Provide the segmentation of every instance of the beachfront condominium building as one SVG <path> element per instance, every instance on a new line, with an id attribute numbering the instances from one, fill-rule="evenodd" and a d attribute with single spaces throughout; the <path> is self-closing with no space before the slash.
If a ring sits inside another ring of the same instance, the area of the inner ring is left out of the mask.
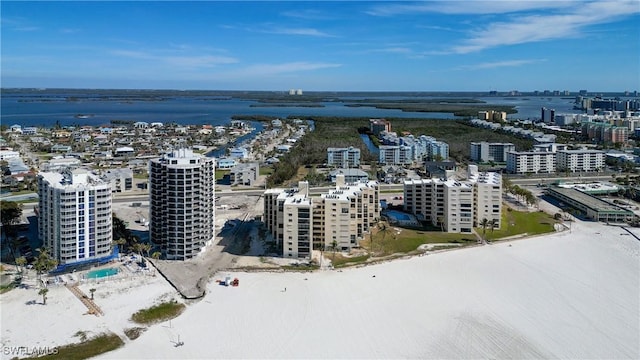
<path id="1" fill-rule="evenodd" d="M 507 152 L 516 151 L 515 145 L 511 143 L 500 143 L 478 142 L 472 142 L 470 145 L 470 156 L 472 161 L 479 162 L 497 162 L 502 163 L 507 161 Z"/>
<path id="2" fill-rule="evenodd" d="M 361 152 L 359 148 L 350 147 L 346 148 L 335 148 L 331 147 L 327 149 L 327 164 L 330 166 L 334 166 L 338 168 L 358 168 L 360 165 Z"/>
<path id="3" fill-rule="evenodd" d="M 431 179 L 412 179 L 404 182 L 404 210 L 415 215 L 418 220 L 427 222 L 434 226 L 440 227 L 444 232 L 459 233 L 472 233 L 473 221 L 473 186 L 467 182 L 462 182 L 451 179 L 443 179 L 433 178 Z"/>
<path id="4" fill-rule="evenodd" d="M 112 191 L 111 184 L 103 181 L 97 176 L 84 169 L 76 169 L 60 173 L 56 172 L 41 172 L 38 176 L 38 193 L 39 197 L 38 212 L 38 231 L 44 247 L 49 250 L 52 257 L 58 261 L 59 265 L 68 265 L 89 263 L 109 258 L 112 253 Z"/>
<path id="5" fill-rule="evenodd" d="M 337 250 L 348 251 L 357 245 L 374 223 L 380 217 L 379 194 L 378 182 L 372 181 L 362 181 L 354 183 L 346 183 L 343 175 L 338 175 L 336 181 L 336 188 L 318 197 L 308 197 L 308 182 L 300 182 L 297 188 L 289 189 L 268 189 L 264 195 L 264 224 L 276 241 L 278 245 L 282 247 L 283 256 L 289 258 L 310 258 L 312 249 L 331 249 L 335 243 Z"/>
<path id="6" fill-rule="evenodd" d="M 399 145 L 381 145 L 379 148 L 379 163 L 386 165 L 407 165 L 413 163 L 413 154 L 411 146 Z"/>
<path id="7" fill-rule="evenodd" d="M 308 182 L 300 181 L 297 188 L 287 189 L 268 189 L 264 194 L 264 223 L 276 241 L 278 245 L 282 247 L 284 258 L 311 258 L 313 204 L 311 199 L 308 195 Z"/>
<path id="8" fill-rule="evenodd" d="M 468 179 L 474 188 L 474 226 L 481 226 L 483 219 L 485 219 L 492 224 L 494 228 L 500 228 L 502 203 L 502 179 L 501 174 L 494 172 L 478 172 L 477 166 L 470 165 L 468 172 Z"/>
<path id="9" fill-rule="evenodd" d="M 527 174 L 550 173 L 554 173 L 556 170 L 556 152 L 538 151 L 534 151 L 518 152 L 514 151 L 507 154 L 506 172 L 514 174 Z"/>
<path id="10" fill-rule="evenodd" d="M 501 179 L 498 173 L 479 173 L 475 170 L 469 172 L 469 179 L 465 181 L 459 181 L 452 179 L 412 179 L 404 182 L 404 211 L 414 214 L 418 220 L 423 221 L 451 233 L 471 233 L 473 227 L 478 225 L 484 217 L 489 221 L 493 221 L 496 228 L 500 228 L 501 202 Z"/>
<path id="11" fill-rule="evenodd" d="M 606 157 L 605 152 L 600 150 L 579 149 L 577 150 L 561 150 L 556 152 L 556 167 L 558 172 L 568 171 L 569 172 L 587 172 L 600 171 L 604 169 Z"/>
<path id="12" fill-rule="evenodd" d="M 194 257 L 204 250 L 213 240 L 215 236 L 215 159 L 194 153 L 191 149 L 177 149 L 165 154 L 161 158 L 151 160 L 149 165 L 150 185 L 150 238 L 153 243 L 160 245 L 163 258 L 170 260 L 184 260 Z"/>
<path id="13" fill-rule="evenodd" d="M 339 250 L 348 251 L 357 246 L 366 233 L 380 216 L 379 193 L 379 184 L 375 181 L 363 181 L 352 183 L 346 183 L 344 176 L 338 175 L 336 179 L 336 188 L 320 196 L 314 208 L 314 244 L 329 250 L 335 244 Z"/>

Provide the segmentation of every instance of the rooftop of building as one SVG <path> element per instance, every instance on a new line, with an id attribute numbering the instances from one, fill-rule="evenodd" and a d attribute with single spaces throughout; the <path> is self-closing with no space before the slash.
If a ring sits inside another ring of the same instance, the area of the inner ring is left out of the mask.
<path id="1" fill-rule="evenodd" d="M 551 195 L 554 192 L 578 202 L 591 209 L 598 212 L 628 212 L 632 214 L 632 212 L 607 202 L 599 198 L 582 191 L 580 191 L 575 188 L 568 188 L 553 186 L 546 189 Z"/>

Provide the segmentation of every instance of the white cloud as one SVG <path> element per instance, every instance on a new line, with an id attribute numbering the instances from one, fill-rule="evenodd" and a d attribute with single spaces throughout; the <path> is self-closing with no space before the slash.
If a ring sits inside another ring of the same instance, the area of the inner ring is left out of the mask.
<path id="1" fill-rule="evenodd" d="M 237 72 L 243 75 L 256 75 L 265 76 L 306 71 L 310 71 L 329 68 L 334 68 L 342 66 L 341 64 L 331 63 L 296 62 L 288 62 L 290 63 L 272 64 L 257 64 L 246 67 Z"/>
<path id="2" fill-rule="evenodd" d="M 409 4 L 378 5 L 370 9 L 367 14 L 375 16 L 389 16 L 422 13 L 466 14 L 498 14 L 534 10 L 558 8 L 565 8 L 576 4 L 575 2 L 567 1 L 558 1 L 542 0 L 530 1 L 506 0 L 494 1 L 437 1 Z"/>
<path id="3" fill-rule="evenodd" d="M 331 35 L 313 28 L 270 28 L 272 29 L 267 29 L 262 32 L 274 34 L 297 35 L 307 36 L 322 37 L 334 37 L 334 35 Z"/>
<path id="4" fill-rule="evenodd" d="M 370 51 L 373 52 L 388 53 L 405 54 L 411 54 L 412 52 L 413 51 L 409 48 L 403 47 L 385 47 L 387 48 L 374 49 Z"/>
<path id="5" fill-rule="evenodd" d="M 159 64 L 164 63 L 173 66 L 194 68 L 211 67 L 219 65 L 238 63 L 238 60 L 232 57 L 211 55 L 169 55 L 163 54 L 167 51 L 160 51 L 161 55 L 156 52 L 124 50 L 110 50 L 109 53 L 116 56 L 157 62 Z M 171 53 L 175 54 L 176 52 L 169 51 Z"/>
<path id="6" fill-rule="evenodd" d="M 170 64 L 175 66 L 186 67 L 213 67 L 218 65 L 229 64 L 237 63 L 238 62 L 235 58 L 222 56 L 215 56 L 205 55 L 203 56 L 174 56 L 166 58 L 166 62 Z"/>
<path id="7" fill-rule="evenodd" d="M 307 20 L 330 20 L 335 18 L 331 15 L 323 11 L 312 9 L 305 9 L 303 10 L 293 10 L 282 12 L 281 15 L 292 18 Z"/>
<path id="8" fill-rule="evenodd" d="M 640 12 L 637 0 L 614 2 L 609 1 L 584 3 L 581 7 L 572 8 L 570 12 L 550 15 L 532 15 L 516 17 L 507 22 L 497 22 L 486 25 L 484 29 L 472 32 L 470 37 L 460 45 L 451 48 L 449 52 L 461 54 L 469 53 L 500 46 L 511 45 L 580 36 L 586 27 L 596 24 L 606 23 Z"/>
<path id="9" fill-rule="evenodd" d="M 516 67 L 524 65 L 546 61 L 546 59 L 526 59 L 522 60 L 506 60 L 494 62 L 481 63 L 472 65 L 467 65 L 461 66 L 456 69 L 460 70 L 469 70 L 488 69 L 506 67 Z"/>

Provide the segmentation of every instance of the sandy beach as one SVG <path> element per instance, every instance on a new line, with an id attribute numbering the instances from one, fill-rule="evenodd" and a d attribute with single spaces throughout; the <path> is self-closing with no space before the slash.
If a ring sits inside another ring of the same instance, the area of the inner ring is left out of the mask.
<path id="1" fill-rule="evenodd" d="M 96 303 L 104 309 L 105 317 L 82 315 L 87 309 L 64 287 L 50 291 L 48 303 L 44 307 L 35 289 L 16 289 L 2 296 L 2 345 L 53 345 L 78 341 L 74 334 L 80 330 L 89 330 L 91 334 L 109 330 L 125 338 L 125 346 L 115 351 L 101 355 L 100 359 L 337 358 L 479 358 L 518 359 L 549 358 L 638 358 L 640 353 L 640 241 L 623 229 L 590 222 L 576 222 L 571 230 L 544 236 L 437 253 L 358 268 L 308 273 L 221 273 L 217 278 L 229 275 L 240 279 L 240 287 L 224 287 L 210 281 L 205 299 L 190 304 L 182 315 L 170 322 L 153 325 L 135 341 L 126 339 L 122 331 L 135 325 L 128 320 L 133 312 L 157 302 L 177 297 L 176 292 L 158 276 L 104 283 L 96 295 Z M 178 337 L 185 345 L 175 347 Z M 34 299 L 38 304 L 26 305 Z"/>

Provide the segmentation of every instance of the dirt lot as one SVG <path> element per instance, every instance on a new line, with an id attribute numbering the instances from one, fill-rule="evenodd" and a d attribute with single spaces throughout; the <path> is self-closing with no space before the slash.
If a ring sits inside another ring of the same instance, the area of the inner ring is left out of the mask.
<path id="1" fill-rule="evenodd" d="M 151 260 L 165 278 L 187 298 L 197 298 L 204 295 L 205 284 L 217 273 L 226 269 L 241 268 L 275 268 L 285 262 L 297 261 L 278 258 L 274 249 L 269 249 L 265 240 L 264 230 L 260 236 L 259 222 L 255 220 L 256 216 L 262 215 L 263 209 L 263 196 L 233 195 L 222 194 L 216 201 L 216 237 L 213 243 L 199 256 L 184 262 L 178 261 Z M 148 201 L 139 202 L 139 206 L 132 206 L 133 202 L 114 203 L 114 211 L 116 215 L 129 223 L 129 228 L 142 238 L 145 242 L 148 238 L 148 227 L 143 222 L 149 219 L 149 205 Z"/>

